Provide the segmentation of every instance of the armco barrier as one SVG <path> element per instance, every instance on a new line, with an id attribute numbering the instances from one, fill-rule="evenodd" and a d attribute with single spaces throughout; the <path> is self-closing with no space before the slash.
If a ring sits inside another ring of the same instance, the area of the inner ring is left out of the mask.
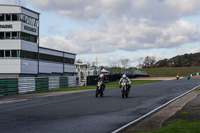
<path id="1" fill-rule="evenodd" d="M 59 87 L 59 77 L 49 77 L 49 90 L 56 89 L 60 88 Z"/>
<path id="2" fill-rule="evenodd" d="M 0 78 L 0 95 L 13 94 L 18 94 L 18 78 Z"/>
<path id="3" fill-rule="evenodd" d="M 42 78 L 44 77 L 40 78 L 35 78 L 35 90 L 38 91 L 44 90 L 48 90 L 49 86 L 49 79 L 47 78 Z"/>
<path id="4" fill-rule="evenodd" d="M 68 79 L 68 87 L 75 87 L 76 85 L 76 76 L 69 76 Z"/>
<path id="5" fill-rule="evenodd" d="M 0 95 L 14 94 L 30 92 L 43 90 L 47 90 L 63 88 L 70 87 L 75 87 L 76 85 L 76 76 L 62 77 L 58 77 L 54 76 L 56 77 L 29 77 L 11 78 L 0 78 Z"/>
<path id="6" fill-rule="evenodd" d="M 35 78 L 33 77 L 22 77 L 18 78 L 18 87 L 19 93 L 23 93 L 35 91 Z"/>
<path id="7" fill-rule="evenodd" d="M 59 83 L 59 88 L 64 88 L 68 87 L 68 77 L 59 77 L 59 81 L 60 85 Z"/>

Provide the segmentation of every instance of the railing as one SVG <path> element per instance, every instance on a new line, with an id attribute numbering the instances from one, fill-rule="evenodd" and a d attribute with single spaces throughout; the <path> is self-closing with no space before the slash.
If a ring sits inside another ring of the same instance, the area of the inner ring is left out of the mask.
<path id="1" fill-rule="evenodd" d="M 19 94 L 23 93 L 36 91 L 43 90 L 49 90 L 62 88 L 71 87 L 75 87 L 76 85 L 76 77 L 74 76 L 69 76 L 67 77 L 28 77 L 10 78 L 0 78 L 0 95 L 15 94 Z"/>

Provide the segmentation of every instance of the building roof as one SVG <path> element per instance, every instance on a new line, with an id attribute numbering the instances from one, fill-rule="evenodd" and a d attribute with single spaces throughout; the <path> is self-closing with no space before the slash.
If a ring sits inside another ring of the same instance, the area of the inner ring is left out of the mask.
<path id="1" fill-rule="evenodd" d="M 27 10 L 37 14 L 39 15 L 41 14 L 37 12 L 27 8 L 20 5 L 12 5 L 0 4 L 0 6 L 10 6 L 19 7 Z"/>
<path id="2" fill-rule="evenodd" d="M 57 50 L 44 47 L 39 46 L 39 48 L 50 50 L 60 52 L 68 54 L 76 55 L 78 54 L 68 52 Z"/>

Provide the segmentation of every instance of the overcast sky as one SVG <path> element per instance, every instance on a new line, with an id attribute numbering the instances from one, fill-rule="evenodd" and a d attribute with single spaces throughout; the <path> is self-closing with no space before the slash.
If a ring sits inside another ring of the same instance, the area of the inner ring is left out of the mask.
<path id="1" fill-rule="evenodd" d="M 130 58 L 132 66 L 138 65 L 139 58 L 148 56 L 155 56 L 157 60 L 173 57 L 177 55 L 182 55 L 186 53 L 193 53 L 200 52 L 200 0 L 21 0 L 21 5 L 41 13 L 40 18 L 40 46 L 51 48 L 68 52 L 77 53 L 77 59 L 81 59 L 82 61 L 91 63 L 97 60 L 98 65 L 104 65 L 119 64 L 119 60 L 123 58 Z M 19 4 L 19 0 L 0 0 L 0 4 Z"/>

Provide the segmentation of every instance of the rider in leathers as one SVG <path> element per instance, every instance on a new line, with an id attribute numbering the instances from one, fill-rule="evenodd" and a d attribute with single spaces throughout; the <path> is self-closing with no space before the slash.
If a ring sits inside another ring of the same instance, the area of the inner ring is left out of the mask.
<path id="1" fill-rule="evenodd" d="M 127 83 L 127 88 L 129 92 L 131 87 L 131 83 L 130 79 L 125 75 L 127 74 L 123 74 L 123 75 L 119 82 L 119 86 L 121 89 L 121 82 L 123 82 Z"/>
<path id="2" fill-rule="evenodd" d="M 102 81 L 103 85 L 102 83 L 103 88 L 103 92 L 105 89 L 105 81 L 107 81 L 107 77 L 104 76 L 104 74 L 102 74 L 98 77 L 98 81 Z"/>

